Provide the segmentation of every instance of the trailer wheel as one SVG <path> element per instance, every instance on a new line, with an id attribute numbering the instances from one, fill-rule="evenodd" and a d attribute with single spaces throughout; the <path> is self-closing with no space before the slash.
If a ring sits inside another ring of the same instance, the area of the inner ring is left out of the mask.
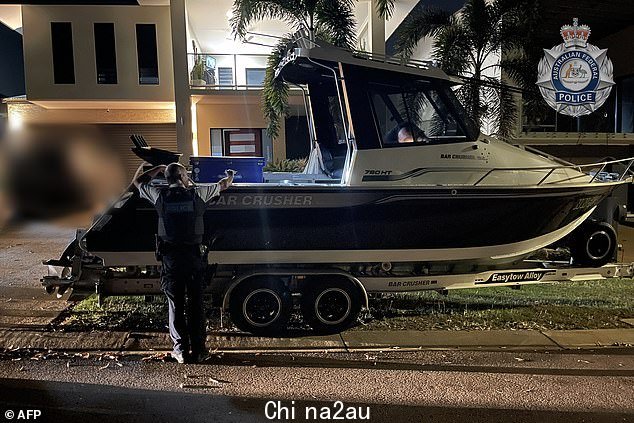
<path id="1" fill-rule="evenodd" d="M 318 333 L 338 333 L 350 327 L 357 320 L 361 307 L 361 295 L 358 288 L 351 282 L 344 278 L 327 279 L 326 277 L 314 277 L 305 279 L 302 289 L 301 309 L 305 321 Z"/>
<path id="2" fill-rule="evenodd" d="M 290 316 L 290 312 L 292 308 L 292 300 L 289 289 L 280 279 L 272 277 L 253 277 L 242 282 L 234 289 L 229 300 L 229 309 L 232 321 L 240 330 L 257 335 L 274 335 L 285 329 Z"/>
<path id="3" fill-rule="evenodd" d="M 614 254 L 617 244 L 617 236 L 613 227 L 606 222 L 587 222 L 582 225 L 574 236 L 571 247 L 571 255 L 575 264 L 586 265 L 595 267 L 599 267 L 610 262 Z"/>

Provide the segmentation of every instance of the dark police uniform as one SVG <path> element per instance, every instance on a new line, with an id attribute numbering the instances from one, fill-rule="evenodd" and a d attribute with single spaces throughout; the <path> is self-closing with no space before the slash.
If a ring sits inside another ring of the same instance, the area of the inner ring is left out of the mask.
<path id="1" fill-rule="evenodd" d="M 188 354 L 190 347 L 194 356 L 205 351 L 205 317 L 203 305 L 203 275 L 206 263 L 201 252 L 201 245 L 204 233 L 204 223 L 203 218 L 207 203 L 220 194 L 219 184 L 212 184 L 187 188 L 175 184 L 161 189 L 145 183 L 140 185 L 139 190 L 141 197 L 153 202 L 159 216 L 158 235 L 161 241 L 160 253 L 162 257 L 161 288 L 167 297 L 169 309 L 169 326 L 174 352 Z"/>

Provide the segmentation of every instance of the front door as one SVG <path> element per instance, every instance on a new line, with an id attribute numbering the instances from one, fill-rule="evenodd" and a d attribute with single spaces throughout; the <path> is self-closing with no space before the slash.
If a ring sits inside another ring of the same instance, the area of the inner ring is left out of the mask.
<path id="1" fill-rule="evenodd" d="M 228 156 L 253 156 L 262 157 L 262 150 L 261 129 L 237 129 L 235 130 L 224 130 L 224 136 L 223 155 Z"/>

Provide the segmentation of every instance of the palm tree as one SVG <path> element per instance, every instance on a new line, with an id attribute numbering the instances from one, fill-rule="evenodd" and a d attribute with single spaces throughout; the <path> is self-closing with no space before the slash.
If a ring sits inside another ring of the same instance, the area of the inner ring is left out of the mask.
<path id="1" fill-rule="evenodd" d="M 404 58 L 411 57 L 419 41 L 426 36 L 434 37 L 432 54 L 446 72 L 461 77 L 464 83 L 456 92 L 469 113 L 482 128 L 495 128 L 491 131 L 501 137 L 510 136 L 517 116 L 515 92 L 509 85 L 501 83 L 499 77 L 510 78 L 518 75 L 518 69 L 525 76 L 528 58 L 525 49 L 530 42 L 531 36 L 539 17 L 537 0 L 467 0 L 463 8 L 455 14 L 432 8 L 416 8 L 403 23 L 401 35 L 395 47 Z"/>
<path id="2" fill-rule="evenodd" d="M 514 83 L 518 85 L 522 92 L 522 115 L 528 122 L 545 121 L 552 112 L 552 110 L 545 102 L 536 84 L 538 63 L 543 56 L 543 49 L 539 43 L 534 43 L 523 48 L 522 54 L 511 53 L 502 59 L 501 66 L 505 73 Z"/>
<path id="3" fill-rule="evenodd" d="M 234 34 L 242 39 L 246 36 L 249 27 L 257 21 L 269 19 L 278 19 L 287 23 L 293 33 L 306 32 L 312 41 L 323 40 L 338 47 L 353 49 L 355 42 L 355 32 L 354 5 L 357 0 L 234 0 L 233 15 L 230 22 Z M 268 121 L 268 133 L 273 138 L 278 137 L 280 121 L 287 113 L 288 87 L 284 82 L 275 79 L 275 69 L 285 55 L 292 42 L 292 36 L 288 35 L 279 40 L 267 60 L 263 91 L 263 109 L 265 117 Z M 383 17 L 390 17 L 394 6 L 394 0 L 378 0 L 377 11 Z"/>

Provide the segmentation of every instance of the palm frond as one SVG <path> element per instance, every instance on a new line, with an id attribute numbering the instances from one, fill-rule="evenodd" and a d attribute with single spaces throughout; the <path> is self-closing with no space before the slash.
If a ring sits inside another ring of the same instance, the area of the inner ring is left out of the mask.
<path id="1" fill-rule="evenodd" d="M 355 46 L 355 28 L 356 22 L 352 6 L 344 1 L 336 0 L 322 0 L 318 2 L 315 12 L 317 23 L 322 32 L 329 34 L 327 41 L 336 46 L 351 49 Z"/>
<path id="2" fill-rule="evenodd" d="M 451 24 L 451 18 L 452 14 L 444 10 L 435 8 L 415 8 L 409 16 L 407 16 L 401 25 L 401 32 L 395 46 L 397 51 L 405 58 L 411 57 L 419 41 L 423 38 L 429 36 L 435 37 L 445 28 Z"/>
<path id="3" fill-rule="evenodd" d="M 473 79 L 468 79 L 454 92 L 460 101 L 467 114 L 476 124 L 481 125 L 481 117 L 484 111 L 483 103 L 481 100 L 481 84 L 477 81 Z"/>
<path id="4" fill-rule="evenodd" d="M 480 61 L 480 54 L 486 47 L 491 34 L 494 30 L 496 23 L 491 21 L 492 13 L 492 6 L 487 4 L 486 0 L 468 0 L 461 11 L 461 19 L 463 22 L 463 27 L 468 36 L 471 40 L 477 60 Z"/>
<path id="5" fill-rule="evenodd" d="M 491 111 L 495 118 L 495 122 L 498 129 L 496 134 L 501 138 L 508 138 L 513 134 L 517 121 L 517 107 L 518 101 L 517 94 L 513 93 L 508 84 L 498 83 L 495 89 L 496 98 Z"/>
<path id="6" fill-rule="evenodd" d="M 541 18 L 541 12 L 537 2 L 533 0 L 496 0 L 492 6 L 495 10 L 496 17 L 498 24 L 491 38 L 490 43 L 494 48 L 501 48 L 506 51 L 514 49 L 524 49 L 531 45 L 536 36 L 535 32 L 539 26 L 539 21 Z"/>
<path id="7" fill-rule="evenodd" d="M 537 79 L 537 66 L 525 55 L 517 51 L 507 54 L 500 62 L 500 66 L 510 79 L 511 79 L 520 87 L 524 89 L 534 86 Z"/>
<path id="8" fill-rule="evenodd" d="M 263 86 L 262 99 L 263 114 L 268 123 L 267 131 L 270 137 L 274 139 L 278 137 L 280 124 L 281 121 L 288 111 L 288 93 L 289 89 L 286 83 L 279 79 L 275 79 L 275 70 L 285 56 L 289 47 L 290 42 L 290 35 L 279 40 L 279 41 L 267 59 L 267 64 Z"/>
<path id="9" fill-rule="evenodd" d="M 377 12 L 379 16 L 385 19 L 389 19 L 392 15 L 394 10 L 395 2 L 394 0 L 376 0 L 376 6 Z"/>
<path id="10" fill-rule="evenodd" d="M 531 49 L 520 54 L 516 53 L 507 55 L 501 62 L 501 67 L 505 74 L 517 84 L 522 90 L 523 110 L 522 110 L 524 117 L 531 121 L 539 118 L 543 118 L 550 109 L 544 101 L 536 84 L 537 76 L 537 64 L 540 58 L 540 53 Z"/>
<path id="11" fill-rule="evenodd" d="M 437 34 L 433 47 L 432 56 L 440 62 L 440 67 L 448 73 L 456 75 L 463 75 L 475 66 L 475 59 L 472 51 L 473 49 L 470 40 L 465 31 L 461 21 L 454 17 L 450 17 L 450 24 L 446 26 Z"/>
<path id="12" fill-rule="evenodd" d="M 258 21 L 270 19 L 278 19 L 286 22 L 292 27 L 297 29 L 306 24 L 306 21 L 298 0 L 234 0 L 230 22 L 230 26 L 233 34 L 243 39 L 248 31 L 250 25 Z"/>

